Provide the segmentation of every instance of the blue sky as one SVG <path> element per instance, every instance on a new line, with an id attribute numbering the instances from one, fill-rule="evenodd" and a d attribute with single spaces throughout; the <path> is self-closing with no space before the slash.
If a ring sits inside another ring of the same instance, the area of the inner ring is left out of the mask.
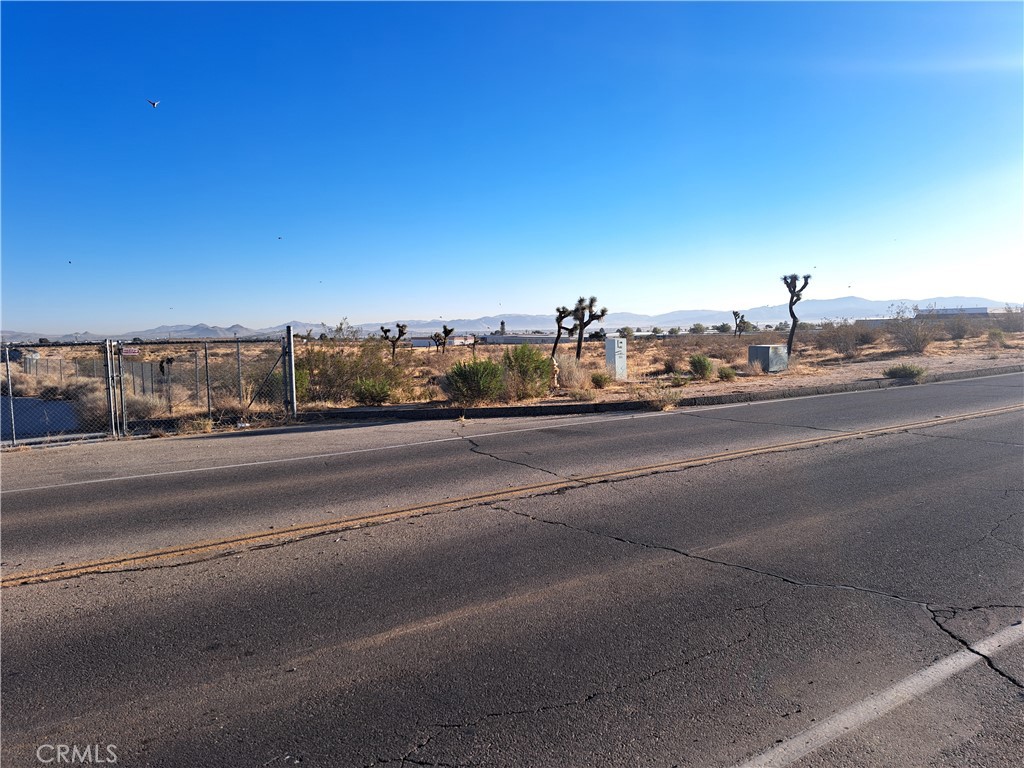
<path id="1" fill-rule="evenodd" d="M 8 330 L 117 332 L 166 324 L 273 325 L 291 320 L 332 323 L 470 317 L 511 312 L 542 313 L 591 293 L 612 310 L 655 314 L 680 309 L 724 309 L 783 303 L 782 273 L 813 273 L 805 299 L 853 295 L 875 299 L 965 295 L 1020 302 L 1024 281 L 1024 7 L 1021 3 L 2 3 L 2 324 Z"/>

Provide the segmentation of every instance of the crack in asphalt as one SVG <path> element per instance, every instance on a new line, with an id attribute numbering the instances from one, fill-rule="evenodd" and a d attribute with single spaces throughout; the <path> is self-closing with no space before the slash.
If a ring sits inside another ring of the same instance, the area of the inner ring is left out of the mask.
<path id="1" fill-rule="evenodd" d="M 731 422 L 751 425 L 772 426 L 796 429 L 804 429 L 824 432 L 832 434 L 851 434 L 850 430 L 845 429 L 821 427 L 801 424 L 781 423 L 766 421 L 755 421 L 737 418 L 731 418 L 687 412 L 680 412 L 680 415 L 691 418 Z"/>
<path id="2" fill-rule="evenodd" d="M 977 540 L 956 551 L 962 551 L 980 545 L 988 539 L 992 539 L 1003 544 L 1024 552 L 1024 546 L 1019 542 L 1013 542 L 996 535 L 996 531 L 1012 519 L 1023 513 L 1020 511 L 1015 511 L 997 522 L 986 534 Z M 1021 540 L 1024 541 L 1024 535 Z"/>
<path id="3" fill-rule="evenodd" d="M 523 512 L 491 506 L 495 510 L 508 512 L 544 524 L 561 527 L 584 534 L 605 538 L 641 548 L 671 552 L 687 558 L 713 565 L 744 571 L 784 582 L 802 588 L 843 590 L 867 594 L 917 606 L 926 611 L 937 628 L 965 649 L 983 659 L 991 670 L 1016 687 L 1024 689 L 1024 684 L 1013 675 L 997 667 L 990 656 L 973 648 L 970 643 L 944 626 L 939 614 L 952 610 L 947 606 L 936 606 L 932 603 L 866 587 L 844 584 L 806 582 L 781 574 L 745 565 L 710 558 L 673 547 L 634 540 L 612 534 L 579 527 L 560 521 L 543 518 Z"/>
<path id="4" fill-rule="evenodd" d="M 934 609 L 928 604 L 925 609 L 930 613 L 933 623 L 944 633 L 967 650 L 981 658 L 991 670 L 1017 688 L 1024 689 L 1024 683 L 1013 675 L 997 666 L 991 656 L 975 649 L 969 642 L 948 628 L 941 619 L 939 614 L 943 612 L 942 609 Z M 1014 625 L 1022 623 L 1018 620 Z"/>
<path id="5" fill-rule="evenodd" d="M 433 730 L 405 754 L 397 758 L 378 758 L 375 762 L 368 764 L 367 768 L 378 764 L 393 763 L 432 766 L 473 766 L 481 763 L 456 763 L 434 762 L 413 758 L 415 754 L 425 748 L 433 739 L 447 731 L 475 727 L 489 720 L 526 715 L 535 715 L 557 710 L 584 706 L 597 699 L 615 694 L 622 690 L 639 687 L 663 675 L 728 651 L 750 640 L 755 633 L 752 629 L 738 639 L 646 674 L 634 680 L 621 682 L 578 698 L 549 704 L 487 713 L 467 722 L 447 723 L 438 723 L 425 726 Z M 763 621 L 767 624 L 766 608 L 776 598 L 770 598 L 761 603 L 735 608 L 732 612 L 759 611 Z"/>
<path id="6" fill-rule="evenodd" d="M 559 479 L 567 480 L 570 479 L 550 470 L 510 459 L 501 457 L 483 450 L 478 443 L 471 438 L 463 436 L 462 439 L 471 445 L 471 452 L 483 456 L 491 458 L 499 462 L 512 464 L 551 475 Z"/>

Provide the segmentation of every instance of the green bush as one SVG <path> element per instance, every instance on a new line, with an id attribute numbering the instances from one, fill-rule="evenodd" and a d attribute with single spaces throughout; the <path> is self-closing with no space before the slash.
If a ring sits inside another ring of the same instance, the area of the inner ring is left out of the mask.
<path id="1" fill-rule="evenodd" d="M 391 396 L 391 389 L 390 385 L 386 380 L 380 379 L 363 379 L 361 378 L 356 380 L 353 392 L 353 397 L 360 405 L 375 406 L 380 406 L 387 402 Z"/>
<path id="2" fill-rule="evenodd" d="M 372 338 L 357 342 L 347 342 L 343 343 L 332 341 L 306 345 L 296 358 L 296 382 L 297 396 L 300 401 L 341 402 L 355 398 L 357 383 L 361 380 L 373 380 L 387 382 L 393 398 L 395 393 L 412 390 L 409 350 L 399 350 L 395 363 L 391 363 L 391 347 L 381 339 Z"/>
<path id="3" fill-rule="evenodd" d="M 718 371 L 718 376 L 721 381 L 731 381 L 735 380 L 737 375 L 734 369 L 728 366 L 721 366 Z"/>
<path id="4" fill-rule="evenodd" d="M 919 366 L 911 364 L 899 364 L 885 369 L 882 375 L 888 378 L 905 379 L 920 379 L 925 373 L 925 369 Z"/>
<path id="5" fill-rule="evenodd" d="M 689 362 L 690 370 L 695 378 L 706 380 L 711 378 L 713 371 L 713 364 L 711 360 L 708 356 L 701 354 L 694 354 L 689 357 Z"/>
<path id="6" fill-rule="evenodd" d="M 596 371 L 591 374 L 591 382 L 594 387 L 598 389 L 604 389 L 612 380 L 610 374 L 604 371 Z"/>
<path id="7" fill-rule="evenodd" d="M 463 404 L 471 404 L 484 401 L 498 400 L 504 392 L 504 370 L 499 364 L 487 359 L 476 360 L 456 363 L 446 374 L 443 380 L 442 388 L 452 402 Z"/>
<path id="8" fill-rule="evenodd" d="M 505 389 L 509 399 L 518 400 L 539 397 L 549 392 L 553 371 L 552 359 L 534 345 L 522 344 L 504 352 L 502 362 L 505 372 Z"/>

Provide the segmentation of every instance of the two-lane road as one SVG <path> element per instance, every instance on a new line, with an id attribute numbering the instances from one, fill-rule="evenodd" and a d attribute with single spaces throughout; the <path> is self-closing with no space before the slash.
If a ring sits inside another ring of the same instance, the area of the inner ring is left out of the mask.
<path id="1" fill-rule="evenodd" d="M 3 764 L 35 765 L 40 744 L 113 745 L 122 765 L 372 765 L 390 762 L 435 765 L 926 765 L 1019 765 L 1024 758 L 1024 632 L 1021 628 L 1024 499 L 1021 375 L 826 397 L 629 416 L 367 426 L 89 446 L 5 455 L 3 498 Z"/>

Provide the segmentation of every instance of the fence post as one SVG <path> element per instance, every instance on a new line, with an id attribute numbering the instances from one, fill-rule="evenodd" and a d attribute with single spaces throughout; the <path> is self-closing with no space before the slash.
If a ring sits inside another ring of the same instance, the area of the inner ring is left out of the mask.
<path id="1" fill-rule="evenodd" d="M 11 434 L 11 443 L 12 447 L 16 445 L 16 436 L 14 414 L 15 416 L 14 400 L 14 396 L 12 384 L 12 379 L 9 356 L 9 345 L 4 345 L 4 353 L 7 383 L 8 399 L 10 410 Z"/>
<path id="2" fill-rule="evenodd" d="M 208 418 L 212 420 L 212 404 L 211 387 L 209 363 L 209 357 L 208 342 L 204 342 L 204 359 L 206 378 L 207 401 L 208 407 Z"/>
<path id="3" fill-rule="evenodd" d="M 114 379 L 112 344 L 111 339 L 106 339 L 104 345 L 104 363 L 105 377 L 106 381 L 105 386 L 108 404 L 108 420 L 110 433 L 116 440 L 118 433 L 116 415 L 116 395 Z"/>
<path id="4" fill-rule="evenodd" d="M 121 421 L 121 433 L 127 436 L 128 432 L 127 427 L 128 420 L 126 403 L 125 398 L 125 389 L 122 348 L 119 342 L 118 346 L 117 363 L 117 375 L 119 384 L 120 402 L 121 407 L 120 411 Z"/>
<path id="5" fill-rule="evenodd" d="M 288 325 L 285 332 L 284 345 L 284 352 L 282 361 L 285 407 L 287 417 L 292 419 L 297 418 L 297 402 L 295 380 L 294 351 L 294 338 L 292 326 Z"/>
<path id="6" fill-rule="evenodd" d="M 238 389 L 239 403 L 244 407 L 245 404 L 243 392 L 243 384 L 240 341 L 237 338 L 237 333 L 236 335 L 236 351 L 237 369 Z"/>
<path id="7" fill-rule="evenodd" d="M 193 350 L 194 362 L 195 384 L 195 404 L 197 408 L 200 404 L 200 385 L 199 366 L 198 349 Z"/>

